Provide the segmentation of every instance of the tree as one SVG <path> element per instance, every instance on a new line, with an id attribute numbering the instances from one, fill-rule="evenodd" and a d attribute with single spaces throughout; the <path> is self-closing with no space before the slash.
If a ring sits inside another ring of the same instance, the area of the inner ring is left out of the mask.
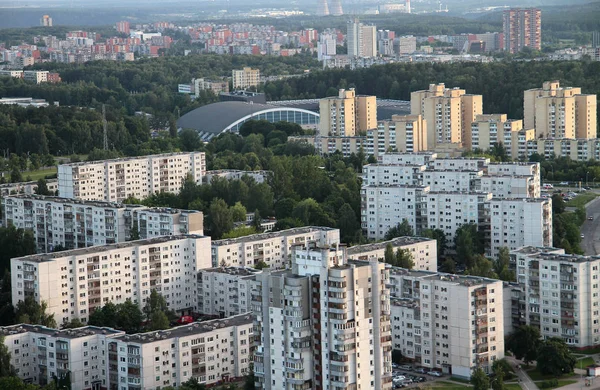
<path id="1" fill-rule="evenodd" d="M 467 270 L 468 275 L 479 276 L 489 278 L 497 278 L 497 275 L 495 274 L 493 269 L 494 263 L 488 259 L 483 256 L 484 255 L 476 254 L 473 263 Z"/>
<path id="2" fill-rule="evenodd" d="M 21 182 L 23 181 L 23 177 L 19 168 L 15 167 L 13 168 L 12 169 L 10 175 L 10 180 L 12 183 Z"/>
<path id="3" fill-rule="evenodd" d="M 74 318 L 69 322 L 64 322 L 61 327 L 63 329 L 70 329 L 79 328 L 85 326 L 78 318 Z"/>
<path id="4" fill-rule="evenodd" d="M 552 211 L 553 215 L 555 214 L 559 214 L 564 213 L 566 208 L 566 204 L 563 197 L 559 194 L 553 194 L 552 197 Z"/>
<path id="5" fill-rule="evenodd" d="M 396 226 L 389 229 L 386 233 L 384 239 L 387 240 L 391 240 L 398 237 L 413 236 L 414 232 L 410 224 L 407 219 L 403 219 L 403 221 Z"/>
<path id="6" fill-rule="evenodd" d="M 0 378 L 6 377 L 14 375 L 14 369 L 10 362 L 11 358 L 8 348 L 5 344 L 5 337 L 0 334 Z"/>
<path id="7" fill-rule="evenodd" d="M 447 249 L 447 239 L 446 235 L 444 231 L 440 229 L 426 229 L 422 231 L 421 236 L 437 240 L 437 250 L 438 260 L 440 260 L 444 255 Z"/>
<path id="8" fill-rule="evenodd" d="M 199 383 L 198 379 L 196 377 L 192 377 L 187 381 L 181 384 L 181 386 L 177 389 L 180 390 L 205 390 L 207 385 Z"/>
<path id="9" fill-rule="evenodd" d="M 178 128 L 176 122 L 176 121 L 172 116 L 169 121 L 169 134 L 171 138 L 176 138 L 178 133 Z"/>
<path id="10" fill-rule="evenodd" d="M 504 373 L 504 377 L 506 377 L 513 372 L 513 370 L 509 362 L 505 359 L 498 359 L 493 362 L 492 367 L 492 372 L 496 374 L 496 375 L 500 372 Z"/>
<path id="11" fill-rule="evenodd" d="M 150 331 L 169 329 L 169 319 L 164 312 L 153 312 L 150 316 L 146 329 Z"/>
<path id="12" fill-rule="evenodd" d="M 231 207 L 231 211 L 233 220 L 235 222 L 241 222 L 246 221 L 246 217 L 247 211 L 245 207 L 243 206 L 241 202 L 236 202 L 234 206 Z"/>
<path id="13" fill-rule="evenodd" d="M 403 356 L 400 350 L 396 349 L 393 349 L 392 352 L 392 362 L 398 364 L 402 363 L 403 359 Z"/>
<path id="14" fill-rule="evenodd" d="M 141 239 L 140 238 L 140 234 L 137 220 L 134 220 L 131 228 L 129 234 L 129 241 L 133 241 Z"/>
<path id="15" fill-rule="evenodd" d="M 527 364 L 532 361 L 535 361 L 538 357 L 538 350 L 541 340 L 540 330 L 536 327 L 526 325 L 522 325 L 515 330 L 512 334 L 510 334 L 506 343 L 507 349 L 511 351 L 517 359 L 522 360 Z"/>
<path id="16" fill-rule="evenodd" d="M 220 239 L 223 235 L 225 233 L 233 229 L 233 216 L 224 200 L 217 198 L 212 201 L 209 208 L 208 219 L 208 226 L 213 239 Z"/>
<path id="17" fill-rule="evenodd" d="M 35 189 L 35 193 L 39 195 L 43 195 L 47 196 L 51 194 L 47 186 L 46 180 L 42 178 L 39 178 L 37 182 L 37 186 Z"/>
<path id="18" fill-rule="evenodd" d="M 258 270 L 261 270 L 265 268 L 269 268 L 268 264 L 266 263 L 262 260 L 259 261 L 259 262 L 255 264 L 254 268 Z"/>
<path id="19" fill-rule="evenodd" d="M 11 285 L 11 278 L 9 270 L 5 270 L 3 276 L 1 280 L 0 289 L 0 326 L 9 325 L 14 324 L 14 307 L 12 306 Z"/>
<path id="20" fill-rule="evenodd" d="M 10 258 L 20 257 L 36 253 L 36 245 L 32 230 L 17 229 L 13 224 L 5 228 L 0 226 L 0 273 L 10 268 Z"/>
<path id="21" fill-rule="evenodd" d="M 395 260 L 395 266 L 408 269 L 412 269 L 413 268 L 415 264 L 414 265 L 413 257 L 409 250 L 400 248 L 396 251 Z"/>
<path id="22" fill-rule="evenodd" d="M 340 230 L 341 241 L 347 243 L 356 242 L 356 238 L 357 234 L 361 229 L 360 223 L 353 209 L 350 204 L 344 203 L 339 210 L 338 215 L 337 226 Z"/>
<path id="23" fill-rule="evenodd" d="M 262 218 L 260 213 L 258 209 L 257 208 L 254 212 L 253 220 L 252 222 L 252 226 L 258 234 L 263 232 L 262 222 Z"/>
<path id="24" fill-rule="evenodd" d="M 562 338 L 552 337 L 542 342 L 537 352 L 537 368 L 543 375 L 552 375 L 556 377 L 559 377 L 565 374 L 573 372 L 576 363 L 576 359 L 572 354 L 570 349 Z"/>
<path id="25" fill-rule="evenodd" d="M 464 264 L 466 268 L 470 268 L 473 266 L 475 259 L 475 255 L 484 253 L 484 249 L 483 238 L 481 234 L 478 230 L 477 225 L 473 223 L 461 225 L 456 231 L 454 240 L 457 260 L 459 263 Z"/>
<path id="26" fill-rule="evenodd" d="M 252 368 L 250 370 L 251 373 L 248 375 L 246 377 L 244 384 L 243 390 L 254 390 L 256 389 L 255 380 L 254 374 Z"/>
<path id="27" fill-rule="evenodd" d="M 498 258 L 494 262 L 493 270 L 500 279 L 504 281 L 514 281 L 516 280 L 514 272 L 509 269 L 510 263 L 510 258 L 509 249 L 506 247 L 502 247 L 499 249 Z"/>
<path id="28" fill-rule="evenodd" d="M 143 315 L 137 304 L 133 303 L 129 298 L 124 303 L 117 305 L 118 309 L 116 317 L 117 328 L 123 330 L 127 333 L 138 333 L 141 329 L 141 325 L 143 321 Z"/>
<path id="29" fill-rule="evenodd" d="M 230 239 L 247 236 L 251 235 L 256 234 L 258 233 L 254 227 L 252 226 L 240 226 L 224 234 L 223 233 L 222 239 Z"/>
<path id="30" fill-rule="evenodd" d="M 195 151 L 200 149 L 202 142 L 197 131 L 192 129 L 184 129 L 179 132 L 179 139 L 182 150 L 187 151 Z"/>
<path id="31" fill-rule="evenodd" d="M 488 390 L 490 386 L 489 379 L 485 372 L 480 368 L 477 368 L 472 372 L 470 381 L 473 386 L 473 390 Z"/>
<path id="32" fill-rule="evenodd" d="M 493 379 L 492 378 L 491 385 L 493 390 L 503 390 L 505 389 L 504 382 L 504 378 L 505 376 L 503 371 L 498 371 L 500 372 L 497 372 Z"/>
<path id="33" fill-rule="evenodd" d="M 446 258 L 446 260 L 442 263 L 441 268 L 442 271 L 448 273 L 455 274 L 456 272 L 456 262 L 451 258 Z"/>
<path id="34" fill-rule="evenodd" d="M 146 301 L 146 304 L 142 310 L 147 321 L 147 330 L 158 330 L 167 329 L 169 326 L 169 316 L 174 318 L 177 316 L 173 311 L 169 310 L 166 300 L 159 292 L 152 288 L 150 295 Z"/>
<path id="35" fill-rule="evenodd" d="M 32 296 L 27 296 L 23 301 L 19 301 L 15 309 L 15 315 L 18 323 L 23 323 L 35 325 L 42 325 L 51 328 L 55 328 L 58 327 L 54 318 L 54 314 L 46 314 L 47 306 L 46 302 L 37 303 Z"/>
<path id="36" fill-rule="evenodd" d="M 0 377 L 0 389 L 21 390 L 39 390 L 38 386 L 32 384 L 28 384 L 24 383 L 21 379 L 15 376 L 8 377 Z"/>
<path id="37" fill-rule="evenodd" d="M 384 262 L 392 265 L 395 260 L 395 256 L 392 244 L 390 243 L 388 243 L 385 248 L 384 255 Z"/>

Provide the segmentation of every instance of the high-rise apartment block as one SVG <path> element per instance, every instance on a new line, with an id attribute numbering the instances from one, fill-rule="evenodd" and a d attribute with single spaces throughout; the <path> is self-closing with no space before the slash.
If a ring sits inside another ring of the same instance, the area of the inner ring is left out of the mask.
<path id="1" fill-rule="evenodd" d="M 144 389 L 153 390 L 170 386 L 176 386 L 195 377 L 201 384 L 212 385 L 249 375 L 253 345 L 253 317 L 248 313 L 225 319 L 208 321 L 172 328 L 168 330 L 129 335 L 119 330 L 89 326 L 73 329 L 59 330 L 36 325 L 22 324 L 0 328 L 11 357 L 11 363 L 18 377 L 27 382 L 44 386 L 52 382 L 54 377 L 63 378 L 69 373 L 72 389 Z"/>
<path id="2" fill-rule="evenodd" d="M 438 369 L 447 374 L 469 379 L 473 370 L 479 367 L 490 374 L 494 361 L 504 358 L 504 315 L 503 282 L 479 277 L 461 276 L 447 274 L 392 268 L 390 272 L 392 332 L 394 349 L 400 351 L 404 357 L 414 360 L 417 365 L 433 369 Z"/>
<path id="3" fill-rule="evenodd" d="M 153 155 L 100 161 L 65 164 L 58 166 L 59 195 L 63 197 L 90 200 L 101 200 L 115 202 L 121 202 L 131 196 L 140 199 L 145 198 L 155 193 L 163 192 L 178 193 L 188 176 L 196 183 L 201 183 L 206 170 L 205 154 L 201 152 L 191 152 Z"/>
<path id="4" fill-rule="evenodd" d="M 340 136 L 342 137 L 355 136 L 377 127 L 377 104 L 375 96 L 356 95 L 354 88 L 348 90 L 340 89 L 337 97 L 331 97 L 320 99 L 319 104 L 320 117 L 319 132 L 320 136 Z"/>
<path id="5" fill-rule="evenodd" d="M 164 208 L 151 208 L 140 205 L 129 205 L 98 201 L 84 201 L 66 198 L 31 195 L 10 195 L 2 199 L 2 221 L 4 226 L 10 225 L 32 231 L 36 242 L 38 252 L 51 252 L 59 246 L 65 249 L 71 249 L 129 241 L 132 237 L 132 229 L 136 229 L 140 239 L 182 234 L 196 234 L 203 235 L 203 214 L 195 210 L 183 210 Z"/>
<path id="6" fill-rule="evenodd" d="M 477 115 L 471 126 L 471 149 L 488 150 L 495 146 L 501 144 L 506 148 L 507 153 L 511 152 L 512 146 L 518 144 L 520 131 L 523 129 L 523 120 L 515 120 L 507 119 L 507 114 L 483 114 Z"/>
<path id="7" fill-rule="evenodd" d="M 518 286 L 511 286 L 511 290 L 514 295 L 512 312 L 513 327 L 525 324 L 538 327 L 543 338 L 560 337 L 572 348 L 583 348 L 595 346 L 600 343 L 600 325 L 598 318 L 600 311 L 600 292 L 598 278 L 600 263 L 600 256 L 567 255 L 563 249 L 547 247 L 525 247 L 511 252 L 511 258 L 516 267 L 516 271 Z"/>
<path id="8" fill-rule="evenodd" d="M 503 12 L 504 50 L 510 53 L 516 53 L 521 51 L 527 47 L 533 50 L 541 50 L 541 10 L 536 8 L 512 8 Z"/>
<path id="9" fill-rule="evenodd" d="M 449 89 L 443 84 L 431 84 L 428 90 L 416 91 L 411 93 L 411 115 L 421 115 L 427 124 L 427 150 L 434 150 L 439 145 L 457 144 L 469 148 L 471 147 L 471 126 L 477 115 L 482 114 L 482 96 L 466 94 L 465 90 L 457 88 Z"/>
<path id="10" fill-rule="evenodd" d="M 232 70 L 232 77 L 233 89 L 246 89 L 250 87 L 257 87 L 260 83 L 260 69 L 253 69 L 249 67 L 245 67 L 241 70 Z"/>
<path id="11" fill-rule="evenodd" d="M 43 16 L 40 21 L 40 25 L 44 27 L 51 27 L 53 26 L 53 22 L 52 17 L 51 17 L 48 15 L 43 15 Z"/>
<path id="12" fill-rule="evenodd" d="M 347 36 L 348 56 L 355 57 L 377 57 L 377 31 L 376 26 L 361 24 L 357 18 L 347 23 Z"/>
<path id="13" fill-rule="evenodd" d="M 317 45 L 318 60 L 322 60 L 329 57 L 336 55 L 337 45 L 337 37 L 333 34 L 321 34 L 319 37 L 319 41 Z"/>
<path id="14" fill-rule="evenodd" d="M 116 29 L 118 33 L 120 33 L 128 35 L 130 34 L 130 23 L 127 21 L 120 21 L 116 23 Z"/>
<path id="15" fill-rule="evenodd" d="M 417 45 L 417 41 L 415 36 L 402 36 L 397 39 L 398 43 L 398 48 L 397 53 L 400 55 L 406 55 L 414 53 L 416 50 Z"/>
<path id="16" fill-rule="evenodd" d="M 372 155 L 377 158 L 379 155 L 389 151 L 393 151 L 406 153 L 419 152 L 427 150 L 427 123 L 421 115 L 393 115 L 391 120 L 378 121 L 376 129 L 367 130 L 366 151 L 366 155 Z"/>
<path id="17" fill-rule="evenodd" d="M 198 312 L 205 315 L 217 315 L 221 317 L 228 317 L 244 313 L 251 311 L 251 281 L 254 280 L 255 275 L 261 272 L 253 268 L 245 267 L 219 267 L 200 270 L 197 277 L 198 289 Z"/>
<path id="18" fill-rule="evenodd" d="M 339 230 L 334 228 L 309 226 L 289 229 L 281 231 L 258 234 L 231 239 L 216 240 L 212 242 L 211 254 L 213 267 L 255 267 L 258 263 L 263 262 L 273 269 L 289 268 L 292 257 L 292 246 L 302 244 L 316 243 L 321 246 L 326 246 L 336 244 L 340 242 Z"/>
<path id="19" fill-rule="evenodd" d="M 524 91 L 524 128 L 535 128 L 535 138 L 551 138 L 586 139 L 597 138 L 597 99 L 595 94 L 581 94 L 581 88 L 561 87 L 559 81 L 543 82 L 543 87 Z"/>
<path id="20" fill-rule="evenodd" d="M 349 259 L 360 260 L 380 260 L 384 259 L 386 247 L 390 244 L 395 254 L 397 250 L 406 250 L 411 254 L 414 264 L 413 270 L 426 270 L 433 271 L 437 270 L 437 240 L 421 237 L 399 237 L 392 240 L 362 245 L 353 246 L 347 249 L 347 255 Z"/>
<path id="21" fill-rule="evenodd" d="M 46 301 L 48 314 L 54 314 L 56 321 L 62 323 L 77 318 L 85 323 L 93 311 L 109 302 L 122 303 L 130 299 L 142 308 L 152 289 L 159 291 L 166 300 L 169 308 L 180 312 L 197 310 L 197 293 L 196 278 L 198 270 L 211 267 L 210 250 L 210 237 L 195 235 L 178 235 L 59 252 L 27 256 L 11 259 L 12 300 L 14 306 L 28 296 L 33 297 L 37 302 Z"/>
<path id="22" fill-rule="evenodd" d="M 526 246 L 552 247 L 552 200 L 544 198 L 500 199 L 494 198 L 489 203 L 489 209 L 491 244 L 488 253 L 495 258 L 498 254 L 500 248 L 505 247 L 514 250 Z"/>
<path id="23" fill-rule="evenodd" d="M 368 261 L 347 260 L 343 248 L 335 247 L 303 247 L 295 246 L 291 271 L 265 272 L 256 276 L 252 293 L 252 304 L 260 337 L 260 343 L 254 354 L 254 371 L 257 387 L 264 389 L 392 389 L 390 306 L 388 284 L 389 275 L 386 265 L 376 260 Z"/>

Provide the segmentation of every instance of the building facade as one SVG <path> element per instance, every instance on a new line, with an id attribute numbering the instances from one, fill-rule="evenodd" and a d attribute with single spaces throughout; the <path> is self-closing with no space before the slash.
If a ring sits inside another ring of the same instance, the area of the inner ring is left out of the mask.
<path id="1" fill-rule="evenodd" d="M 433 271 L 437 270 L 437 240 L 421 237 L 399 237 L 392 240 L 381 242 L 354 246 L 347 249 L 347 255 L 349 259 L 366 261 L 375 260 L 380 260 L 384 259 L 385 251 L 388 244 L 392 247 L 394 253 L 398 250 L 406 250 L 411 254 L 414 264 L 413 270 L 424 270 Z"/>
<path id="2" fill-rule="evenodd" d="M 471 145 L 472 149 L 488 150 L 501 144 L 506 148 L 508 153 L 511 149 L 511 145 L 518 143 L 518 134 L 523 128 L 523 124 L 522 120 L 508 120 L 506 114 L 483 114 L 477 116 L 471 126 Z"/>
<path id="3" fill-rule="evenodd" d="M 189 174 L 194 182 L 201 183 L 206 170 L 205 154 L 201 152 L 190 153 L 179 153 L 152 155 L 140 157 L 125 158 L 93 162 L 86 162 L 58 165 L 58 171 L 59 193 L 62 197 L 89 200 L 101 200 L 115 202 L 121 202 L 131 196 L 138 199 L 142 199 L 159 192 L 178 193 Z"/>
<path id="4" fill-rule="evenodd" d="M 470 379 L 472 371 L 478 367 L 491 374 L 493 361 L 504 358 L 504 315 L 503 282 L 479 277 L 461 276 L 434 272 L 414 271 L 393 267 L 390 272 L 393 348 L 420 366 L 432 369 L 438 369 L 447 374 Z"/>
<path id="5" fill-rule="evenodd" d="M 209 255 L 210 237 L 194 235 L 177 235 L 123 243 L 15 258 L 11 259 L 12 301 L 14 306 L 28 296 L 33 297 L 38 303 L 43 301 L 47 303 L 47 312 L 54 315 L 58 323 L 67 322 L 76 318 L 86 323 L 91 313 L 108 302 L 123 303 L 128 299 L 142 307 L 153 288 L 161 293 L 166 300 L 169 308 L 179 312 L 197 310 L 197 294 L 196 277 L 198 270 L 212 267 Z"/>
<path id="6" fill-rule="evenodd" d="M 346 260 L 343 248 L 294 247 L 292 271 L 268 272 L 258 275 L 253 285 L 252 304 L 260 337 L 260 344 L 255 351 L 254 370 L 257 388 L 265 389 L 388 389 L 392 388 L 390 307 L 389 302 L 389 291 L 386 286 L 389 275 L 383 263 L 374 260 L 367 262 Z"/>
<path id="7" fill-rule="evenodd" d="M 327 136 L 355 136 L 377 127 L 377 105 L 375 96 L 370 96 L 356 95 L 355 89 L 340 89 L 337 97 L 331 97 L 320 99 L 319 104 L 320 119 L 319 128 L 319 135 L 324 137 Z"/>
<path id="8" fill-rule="evenodd" d="M 31 195 L 10 195 L 2 198 L 2 221 L 4 226 L 10 225 L 32 231 L 36 242 L 38 253 L 52 252 L 59 247 L 66 249 L 82 248 L 91 246 L 113 244 L 132 240 L 132 229 L 136 228 L 139 239 L 182 234 L 196 234 L 203 235 L 203 214 L 195 210 L 183 210 L 164 208 L 149 208 L 144 206 L 95 201 L 84 201 L 66 198 Z"/>
<path id="9" fill-rule="evenodd" d="M 243 267 L 218 267 L 216 268 L 204 269 L 199 271 L 197 280 L 198 286 L 198 312 L 205 315 L 213 315 L 223 317 L 221 318 L 237 315 L 251 311 L 250 299 L 251 295 L 251 283 L 255 276 L 261 272 L 253 268 Z"/>
<path id="10" fill-rule="evenodd" d="M 366 145 L 366 155 L 372 155 L 377 158 L 381 154 L 391 151 L 406 153 L 420 152 L 427 150 L 427 123 L 421 115 L 393 115 L 391 120 L 378 121 L 376 129 L 367 130 Z"/>
<path id="11" fill-rule="evenodd" d="M 503 24 L 504 46 L 505 51 L 513 54 L 521 51 L 526 47 L 536 50 L 541 50 L 541 10 L 536 8 L 512 8 L 503 12 Z"/>
<path id="12" fill-rule="evenodd" d="M 245 67 L 240 70 L 232 70 L 232 81 L 233 89 L 246 89 L 250 87 L 257 87 L 260 83 L 260 69 L 253 69 L 249 67 Z"/>
<path id="13" fill-rule="evenodd" d="M 294 228 L 276 232 L 258 234 L 232 239 L 214 240 L 211 245 L 211 254 L 213 267 L 253 267 L 262 262 L 273 269 L 289 268 L 292 258 L 292 246 L 314 242 L 320 245 L 332 245 L 340 242 L 338 229 L 323 227 L 312 227 L 307 227 Z"/>
<path id="14" fill-rule="evenodd" d="M 347 23 L 347 34 L 348 56 L 355 57 L 377 57 L 377 31 L 376 26 L 361 24 L 357 18 Z"/>

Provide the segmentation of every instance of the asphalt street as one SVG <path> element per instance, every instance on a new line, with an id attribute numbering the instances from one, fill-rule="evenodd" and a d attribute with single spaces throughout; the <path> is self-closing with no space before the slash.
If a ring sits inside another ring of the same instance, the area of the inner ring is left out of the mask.
<path id="1" fill-rule="evenodd" d="M 586 220 L 581 227 L 581 232 L 584 236 L 581 243 L 581 247 L 584 251 L 585 255 L 593 255 L 600 254 L 600 197 L 599 197 L 586 204 L 586 209 L 587 217 L 593 217 L 593 220 Z"/>

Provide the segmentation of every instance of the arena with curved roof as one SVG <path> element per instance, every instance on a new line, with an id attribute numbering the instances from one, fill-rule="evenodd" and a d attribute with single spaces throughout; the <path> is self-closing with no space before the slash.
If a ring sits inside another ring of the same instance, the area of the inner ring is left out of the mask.
<path id="1" fill-rule="evenodd" d="M 202 140 L 207 141 L 224 132 L 237 132 L 242 124 L 249 120 L 266 120 L 273 123 L 280 121 L 285 121 L 298 124 L 304 127 L 310 128 L 314 128 L 318 127 L 319 121 L 319 114 L 315 112 L 306 109 L 286 106 L 279 106 L 232 101 L 227 101 L 210 104 L 200 107 L 182 116 L 177 122 L 178 129 L 192 129 L 197 130 Z"/>

